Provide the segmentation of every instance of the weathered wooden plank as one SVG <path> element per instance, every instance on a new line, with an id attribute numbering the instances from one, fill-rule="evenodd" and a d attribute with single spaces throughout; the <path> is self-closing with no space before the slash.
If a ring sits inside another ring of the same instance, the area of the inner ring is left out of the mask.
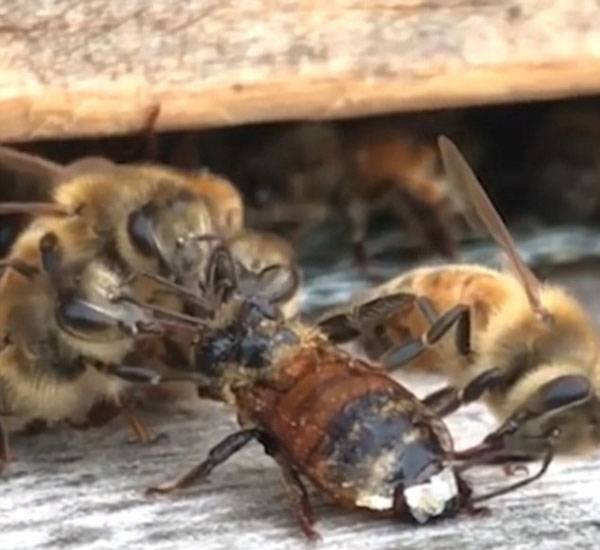
<path id="1" fill-rule="evenodd" d="M 594 93 L 600 91 L 600 5 L 592 0 L 431 0 L 344 0 L 332 3 L 284 0 L 250 0 L 243 2 L 196 0 L 174 3 L 170 0 L 87 0 L 49 0 L 44 3 L 0 0 L 0 140 L 30 140 L 38 138 L 124 133 L 140 128 L 153 107 L 161 106 L 157 129 L 200 127 L 277 119 L 328 118 L 392 111 Z"/>

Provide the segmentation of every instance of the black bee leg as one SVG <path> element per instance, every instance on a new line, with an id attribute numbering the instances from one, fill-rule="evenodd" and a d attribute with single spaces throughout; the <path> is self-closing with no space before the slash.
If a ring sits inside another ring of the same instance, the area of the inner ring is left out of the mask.
<path id="1" fill-rule="evenodd" d="M 487 391 L 495 387 L 501 386 L 505 381 L 504 372 L 499 368 L 493 368 L 483 372 L 477 376 L 466 385 L 462 391 L 460 398 L 461 402 L 471 402 L 478 399 Z"/>
<path id="2" fill-rule="evenodd" d="M 468 306 L 462 305 L 457 305 L 438 317 L 425 333 L 420 338 L 413 338 L 386 352 L 381 359 L 383 365 L 388 368 L 396 368 L 407 364 L 436 343 L 453 327 L 457 326 L 457 333 L 456 344 L 458 349 L 461 354 L 468 354 L 470 351 L 470 331 L 469 310 Z"/>
<path id="3" fill-rule="evenodd" d="M 467 355 L 471 353 L 470 341 L 471 337 L 470 314 L 468 307 L 464 306 L 457 306 L 463 308 L 461 313 L 456 321 L 455 338 L 455 342 L 457 350 L 461 355 Z M 432 328 L 445 316 L 439 317 L 431 300 L 425 296 L 418 296 L 415 301 L 419 309 Z M 446 333 L 444 331 L 442 335 Z"/>
<path id="4" fill-rule="evenodd" d="M 453 326 L 456 327 L 455 337 L 455 341 L 458 352 L 462 355 L 467 355 L 471 352 L 470 343 L 470 314 L 468 306 L 462 305 L 457 305 L 449 310 L 441 316 L 434 322 L 426 333 L 426 343 L 430 345 L 435 343 L 443 337 Z"/>
<path id="5" fill-rule="evenodd" d="M 243 429 L 228 436 L 210 450 L 206 459 L 202 462 L 172 482 L 168 482 L 155 486 L 151 487 L 146 490 L 146 495 L 157 494 L 164 494 L 188 487 L 194 484 L 203 482 L 217 466 L 223 463 L 233 455 L 254 439 L 259 439 L 262 435 L 262 431 L 257 429 Z"/>
<path id="6" fill-rule="evenodd" d="M 460 407 L 461 403 L 459 391 L 454 386 L 445 386 L 422 399 L 423 404 L 433 411 L 437 415 L 441 417 L 449 415 Z"/>
<path id="7" fill-rule="evenodd" d="M 472 490 L 465 480 L 458 476 L 457 477 L 457 482 L 459 489 L 458 494 L 462 495 L 461 500 L 460 510 L 470 516 L 477 517 L 485 517 L 490 515 L 491 513 L 488 507 L 475 505 L 471 500 L 472 494 Z"/>
<path id="8" fill-rule="evenodd" d="M 432 301 L 428 297 L 424 296 L 415 296 L 415 302 L 421 313 L 431 327 L 437 320 L 439 316 Z"/>
<path id="9" fill-rule="evenodd" d="M 438 415 L 443 417 L 452 413 L 465 403 L 469 403 L 478 399 L 487 391 L 504 383 L 504 376 L 502 370 L 498 368 L 495 368 L 485 371 L 476 377 L 461 391 L 453 386 L 446 386 L 425 397 L 422 402 Z"/>
<path id="10" fill-rule="evenodd" d="M 279 464 L 282 477 L 282 482 L 294 514 L 299 523 L 302 530 L 306 537 L 311 540 L 320 540 L 320 535 L 314 528 L 315 519 L 314 514 L 309 498 L 308 492 L 298 473 L 277 448 L 277 444 L 269 437 L 263 434 L 259 439 L 263 445 L 267 454 L 271 456 Z"/>

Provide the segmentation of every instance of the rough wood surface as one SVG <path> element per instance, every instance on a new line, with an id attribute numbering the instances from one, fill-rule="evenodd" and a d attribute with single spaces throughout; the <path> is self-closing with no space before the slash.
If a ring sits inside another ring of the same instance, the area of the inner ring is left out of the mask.
<path id="1" fill-rule="evenodd" d="M 248 0 L 243 2 L 147 0 L 48 0 L 42 3 L 17 0 L 0 0 L 0 137 L 2 141 L 129 132 L 140 128 L 153 107 L 161 108 L 156 128 L 169 129 L 225 125 L 264 120 L 337 117 L 396 110 L 407 110 L 600 92 L 600 5 L 593 0 L 344 0 L 333 2 L 278 0 Z"/>
<path id="2" fill-rule="evenodd" d="M 126 444 L 127 433 L 117 421 L 101 430 L 82 432 L 59 430 L 34 437 L 22 437 L 15 440 L 16 459 L 0 483 L 0 546 L 1 550 L 103 549 L 185 550 L 196 547 L 204 550 L 255 549 L 284 550 L 308 547 L 288 509 L 280 486 L 278 469 L 257 445 L 252 445 L 214 472 L 209 482 L 174 498 L 145 498 L 142 491 L 148 485 L 169 478 L 199 461 L 214 443 L 235 428 L 232 412 L 222 407 L 206 405 L 192 417 L 177 415 L 156 420 L 154 425 L 168 434 L 169 440 L 147 447 Z M 423 527 L 409 526 L 374 518 L 366 514 L 344 512 L 313 494 L 323 541 L 317 549 L 397 550 L 528 550 L 597 549 L 600 532 L 600 468 L 597 454 L 586 459 L 553 464 L 545 477 L 534 485 L 490 502 L 491 516 L 484 518 L 463 517 Z M 450 418 L 449 424 L 459 446 L 476 442 L 494 424 L 481 405 L 469 406 Z M 556 275 L 582 297 L 600 322 L 599 265 L 573 270 L 560 269 Z M 499 470 L 487 470 L 474 480 L 481 491 L 510 481 Z M 421 395 L 432 390 L 432 381 L 404 374 L 400 378 Z"/>

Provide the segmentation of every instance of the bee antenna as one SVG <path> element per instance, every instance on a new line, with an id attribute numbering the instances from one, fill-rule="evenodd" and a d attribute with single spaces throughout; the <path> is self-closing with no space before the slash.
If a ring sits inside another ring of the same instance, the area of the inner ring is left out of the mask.
<path id="1" fill-rule="evenodd" d="M 180 296 L 190 301 L 206 310 L 208 313 L 211 309 L 211 304 L 200 295 L 185 287 L 157 274 L 149 272 L 140 272 L 135 275 L 137 276 L 144 277 L 154 281 L 162 285 L 167 289 L 175 294 Z"/>
<path id="2" fill-rule="evenodd" d="M 198 326 L 205 326 L 206 322 L 203 319 L 183 313 L 168 309 L 152 304 L 145 303 L 128 296 L 121 296 L 120 300 L 128 302 L 144 310 L 146 310 L 156 315 L 166 318 L 167 322 L 173 320 L 184 325 L 179 324 L 176 326 L 187 326 L 191 328 L 197 329 Z M 157 321 L 162 322 L 159 318 Z"/>
<path id="3" fill-rule="evenodd" d="M 205 380 L 199 375 L 193 372 L 183 374 L 171 375 L 166 376 L 156 371 L 144 367 L 124 365 L 120 365 L 110 369 L 111 374 L 129 382 L 154 385 L 170 382 L 186 382 L 200 383 Z"/>

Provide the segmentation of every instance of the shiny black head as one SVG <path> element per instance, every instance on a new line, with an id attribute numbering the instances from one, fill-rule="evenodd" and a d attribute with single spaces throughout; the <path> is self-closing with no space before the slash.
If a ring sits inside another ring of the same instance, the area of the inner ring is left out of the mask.
<path id="1" fill-rule="evenodd" d="M 207 266 L 206 284 L 202 292 L 214 303 L 214 321 L 211 328 L 203 329 L 193 351 L 193 361 L 196 372 L 219 384 L 235 374 L 244 372 L 253 377 L 260 377 L 262 373 L 270 371 L 275 354 L 281 346 L 292 345 L 298 341 L 297 336 L 284 325 L 282 315 L 272 295 L 258 293 L 258 286 L 243 279 L 254 275 L 240 271 L 235 259 L 227 247 L 221 246 L 214 249 Z"/>
<path id="2" fill-rule="evenodd" d="M 275 354 L 281 346 L 292 345 L 298 342 L 297 336 L 282 324 L 278 315 L 273 315 L 272 307 L 259 300 L 243 299 L 236 309 L 234 317 L 214 330 L 204 330 L 194 349 L 194 366 L 196 371 L 219 384 L 231 374 L 245 372 L 254 377 L 260 377 L 263 372 L 270 372 Z"/>

